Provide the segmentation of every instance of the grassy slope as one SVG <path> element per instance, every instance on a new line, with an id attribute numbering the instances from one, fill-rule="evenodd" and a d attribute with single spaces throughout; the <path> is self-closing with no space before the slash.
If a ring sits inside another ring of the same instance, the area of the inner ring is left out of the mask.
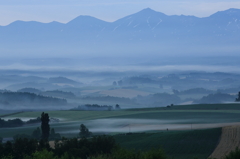
<path id="1" fill-rule="evenodd" d="M 67 135 L 76 135 L 80 124 L 90 120 L 99 119 L 110 119 L 114 118 L 125 119 L 150 119 L 166 121 L 172 120 L 174 124 L 186 124 L 209 123 L 219 123 L 236 122 L 240 122 L 240 110 L 237 110 L 240 106 L 239 104 L 213 104 L 211 105 L 194 105 L 174 106 L 170 108 L 154 108 L 140 109 L 136 109 L 117 111 L 48 111 L 50 117 L 62 119 L 61 123 L 52 123 L 50 127 L 54 127 L 56 132 L 65 132 L 70 133 Z M 0 132 L 0 136 L 4 137 L 8 137 L 18 133 L 24 133 L 31 134 L 34 129 L 41 125 L 31 125 L 33 126 L 22 127 L 10 129 L 2 128 Z M 14 118 L 19 117 L 25 117 L 35 118 L 40 116 L 42 112 L 24 112 L 22 113 L 8 116 Z M 215 109 L 217 106 L 219 109 Z M 195 109 L 200 108 L 202 109 Z"/>
<path id="2" fill-rule="evenodd" d="M 238 112 L 234 111 L 235 112 L 228 111 L 230 112 L 214 111 L 176 111 L 172 110 L 174 111 L 158 111 L 154 112 L 150 111 L 150 112 L 145 111 L 145 112 L 128 115 L 115 116 L 111 118 L 117 118 L 136 119 L 148 119 L 167 120 L 176 120 L 177 123 L 181 124 L 200 123 L 220 123 L 235 122 L 239 122 L 240 120 L 239 110 Z"/>
<path id="3" fill-rule="evenodd" d="M 188 118 L 190 123 L 208 123 L 231 122 L 240 122 L 240 104 L 213 104 L 211 105 L 194 105 L 174 106 L 170 108 L 158 108 L 136 109 L 117 111 L 99 111 L 101 112 L 93 111 L 52 111 L 46 112 L 52 117 L 63 119 L 63 121 L 50 126 L 55 128 L 56 132 L 63 130 L 78 130 L 80 122 L 97 119 L 115 118 L 128 119 L 146 119 L 169 120 L 187 120 L 183 122 L 188 124 Z M 196 156 L 199 158 L 207 158 L 213 150 L 217 144 L 222 129 L 218 128 L 219 129 L 212 129 L 188 131 L 166 131 L 159 133 L 147 133 L 122 136 L 124 135 L 116 135 L 115 138 L 120 145 L 127 148 L 134 148 L 139 150 L 143 150 L 155 147 L 162 147 L 170 157 L 187 159 Z M 38 126 L 33 125 L 31 126 L 8 129 L 1 129 L 0 136 L 5 137 L 11 136 L 18 133 L 25 133 L 30 134 Z M 8 116 L 10 117 L 37 117 L 41 115 L 41 112 L 26 112 L 22 113 Z"/>
<path id="4" fill-rule="evenodd" d="M 170 158 L 185 159 L 193 159 L 193 157 L 198 157 L 198 159 L 204 159 L 208 157 L 213 151 L 217 145 L 219 141 L 221 133 L 221 128 L 217 128 L 215 129 L 198 130 L 190 131 L 167 131 L 160 133 L 146 133 L 142 134 L 122 135 L 115 135 L 114 137 L 119 145 L 128 149 L 145 150 L 155 148 L 159 148 L 157 147 L 163 148 L 166 153 Z"/>
<path id="5" fill-rule="evenodd" d="M 45 112 L 48 113 L 50 117 L 59 118 L 64 120 L 65 121 L 71 121 L 88 120 L 97 119 L 101 118 L 105 118 L 114 116 L 129 115 L 134 114 L 139 112 L 136 111 L 49 111 Z M 26 117 L 33 118 L 40 117 L 42 112 L 23 112 L 23 113 L 7 116 L 10 117 Z"/>
<path id="6" fill-rule="evenodd" d="M 148 108 L 143 108 L 137 109 L 139 108 L 133 109 L 129 109 L 133 111 L 138 111 L 155 110 L 240 110 L 240 103 L 229 103 L 225 104 L 201 104 L 185 105 L 176 105 L 169 108 L 164 107 Z"/>

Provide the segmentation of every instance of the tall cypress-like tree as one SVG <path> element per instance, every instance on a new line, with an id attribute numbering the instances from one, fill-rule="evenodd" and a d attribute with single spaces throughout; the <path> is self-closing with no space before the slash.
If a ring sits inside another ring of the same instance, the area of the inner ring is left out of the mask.
<path id="1" fill-rule="evenodd" d="M 50 131 L 49 120 L 50 122 L 48 113 L 46 113 L 42 112 L 41 117 L 41 123 L 42 137 L 43 140 L 48 140 Z"/>

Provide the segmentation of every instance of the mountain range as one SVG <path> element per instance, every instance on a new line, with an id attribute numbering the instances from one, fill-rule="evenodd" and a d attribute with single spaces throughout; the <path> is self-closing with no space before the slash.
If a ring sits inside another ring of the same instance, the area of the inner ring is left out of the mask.
<path id="1" fill-rule="evenodd" d="M 229 54 L 237 54 L 240 50 L 239 44 L 240 42 L 240 9 L 229 9 L 224 11 L 220 11 L 208 17 L 200 18 L 194 16 L 176 15 L 169 16 L 148 8 L 139 12 L 125 17 L 113 22 L 108 22 L 89 16 L 79 16 L 65 24 L 57 22 L 44 23 L 33 21 L 26 22 L 24 21 L 16 21 L 6 26 L 0 26 L 0 53 L 6 57 L 29 57 L 33 56 L 46 57 L 60 57 L 105 56 L 111 56 L 120 55 L 124 56 L 155 55 L 160 55 L 198 54 L 213 54 L 211 55 L 231 53 Z"/>

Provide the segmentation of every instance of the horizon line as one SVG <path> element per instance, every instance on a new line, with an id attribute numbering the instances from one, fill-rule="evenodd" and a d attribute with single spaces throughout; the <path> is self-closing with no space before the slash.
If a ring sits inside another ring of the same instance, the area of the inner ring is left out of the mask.
<path id="1" fill-rule="evenodd" d="M 121 18 L 117 19 L 113 21 L 110 21 L 104 20 L 100 18 L 94 16 L 88 15 L 81 15 L 77 16 L 74 18 L 65 23 L 53 20 L 54 21 L 45 22 L 34 20 L 24 21 L 26 20 L 16 20 L 9 23 L 5 25 L 0 25 L 2 27 L 10 25 L 13 23 L 18 22 L 35 22 L 44 24 L 55 23 L 67 24 L 73 20 L 79 17 L 84 16 L 93 18 L 109 23 L 113 23 L 119 20 L 128 16 L 136 14 L 145 10 L 149 9 L 158 13 L 161 13 L 166 15 L 167 16 L 192 16 L 198 18 L 206 18 L 219 12 L 223 12 L 228 10 L 237 9 L 235 10 L 240 10 L 240 8 L 231 8 L 224 10 L 220 10 L 211 14 L 208 16 L 203 17 L 199 17 L 194 15 L 183 15 L 185 14 L 178 15 L 176 14 L 172 15 L 168 15 L 162 12 L 158 11 L 155 10 L 149 7 L 145 8 L 139 11 L 132 14 L 130 14 Z"/>

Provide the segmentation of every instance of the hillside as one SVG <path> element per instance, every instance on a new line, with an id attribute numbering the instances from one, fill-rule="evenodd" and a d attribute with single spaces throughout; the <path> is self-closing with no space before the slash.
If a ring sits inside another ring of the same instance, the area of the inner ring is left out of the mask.
<path id="1" fill-rule="evenodd" d="M 67 100 L 63 99 L 56 98 L 43 96 L 34 94 L 35 93 L 19 92 L 2 92 L 4 93 L 0 93 L 0 106 L 3 108 L 7 110 L 16 109 L 20 110 L 23 109 L 39 109 L 43 108 L 47 109 L 61 106 L 66 106 L 67 104 Z"/>

